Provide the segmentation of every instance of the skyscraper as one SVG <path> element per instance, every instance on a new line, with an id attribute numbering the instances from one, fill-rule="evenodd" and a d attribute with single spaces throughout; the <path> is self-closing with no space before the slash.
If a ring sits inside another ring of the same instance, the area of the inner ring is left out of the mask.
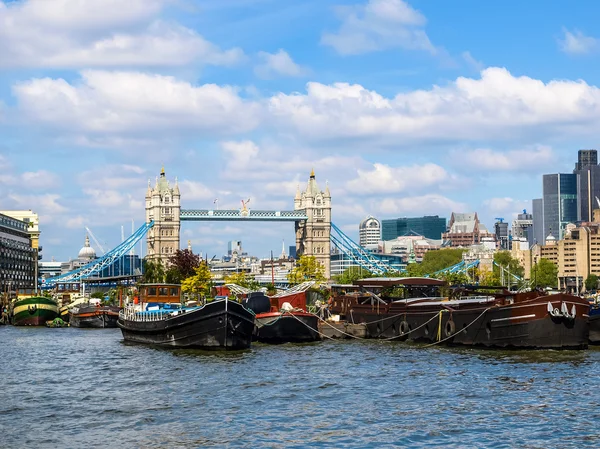
<path id="1" fill-rule="evenodd" d="M 534 243 L 534 230 L 533 226 L 534 218 L 533 214 L 529 214 L 526 210 L 523 210 L 523 213 L 518 215 L 516 219 L 512 222 L 512 235 L 513 239 L 518 239 L 523 238 L 527 239 L 530 246 Z"/>
<path id="2" fill-rule="evenodd" d="M 577 177 L 578 207 L 578 221 L 592 222 L 593 217 L 593 210 L 600 208 L 597 198 L 600 196 L 600 167 L 598 164 L 597 150 L 579 150 L 578 155 L 578 161 L 575 166 L 574 173 Z"/>
<path id="3" fill-rule="evenodd" d="M 543 206 L 544 228 L 544 235 L 548 236 L 550 233 L 559 240 L 563 238 L 566 225 L 578 221 L 578 213 L 577 174 L 569 174 L 559 173 L 557 174 L 549 174 L 543 175 Z"/>
<path id="4" fill-rule="evenodd" d="M 544 221 L 543 198 L 533 199 L 532 202 L 533 228 L 533 240 L 532 244 L 535 243 L 542 245 L 544 245 L 545 241 L 544 229 Z"/>

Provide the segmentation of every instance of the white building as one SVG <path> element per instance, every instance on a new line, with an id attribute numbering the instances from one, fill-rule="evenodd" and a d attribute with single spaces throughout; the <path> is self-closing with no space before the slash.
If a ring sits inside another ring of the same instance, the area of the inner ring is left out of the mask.
<path id="1" fill-rule="evenodd" d="M 372 216 L 369 216 L 359 223 L 359 244 L 363 247 L 376 246 L 381 240 L 382 233 L 381 232 L 381 222 L 377 219 Z"/>

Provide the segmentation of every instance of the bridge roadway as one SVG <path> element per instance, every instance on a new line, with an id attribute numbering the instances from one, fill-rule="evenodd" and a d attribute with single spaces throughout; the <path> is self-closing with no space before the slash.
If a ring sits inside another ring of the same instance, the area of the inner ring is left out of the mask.
<path id="1" fill-rule="evenodd" d="M 289 222 L 304 221 L 308 220 L 305 210 L 281 211 L 253 210 L 199 210 L 182 210 L 180 212 L 180 220 L 185 221 L 272 221 Z"/>

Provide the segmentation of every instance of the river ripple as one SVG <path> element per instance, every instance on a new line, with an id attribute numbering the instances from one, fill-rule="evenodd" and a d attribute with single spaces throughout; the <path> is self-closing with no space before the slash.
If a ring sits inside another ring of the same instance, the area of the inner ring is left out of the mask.
<path id="1" fill-rule="evenodd" d="M 267 447 L 272 448 L 333 447 L 379 448 L 406 447 L 492 447 L 497 448 L 600 447 L 599 407 L 600 351 L 497 351 L 424 347 L 406 343 L 367 341 L 329 341 L 309 345 L 253 346 L 253 350 L 237 353 L 212 353 L 164 350 L 124 343 L 118 329 L 100 330 L 0 327 L 0 448 L 126 448 Z"/>

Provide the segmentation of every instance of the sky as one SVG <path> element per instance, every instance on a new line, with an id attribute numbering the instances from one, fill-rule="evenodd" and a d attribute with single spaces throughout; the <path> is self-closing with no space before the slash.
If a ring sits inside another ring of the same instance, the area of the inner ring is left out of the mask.
<path id="1" fill-rule="evenodd" d="M 411 0 L 0 0 L 0 209 L 30 209 L 39 214 L 43 260 L 76 258 L 89 227 L 106 250 L 115 246 L 144 220 L 144 197 L 149 179 L 153 183 L 163 164 L 171 184 L 178 177 L 184 209 L 211 209 L 217 197 L 219 208 L 240 208 L 240 200 L 250 198 L 249 209 L 291 210 L 297 185 L 304 189 L 312 168 L 322 190 L 327 182 L 332 194 L 332 221 L 356 240 L 359 222 L 369 214 L 381 219 L 475 211 L 490 229 L 498 216 L 510 221 L 542 193 L 542 173 L 571 172 L 579 149 L 598 148 L 600 113 L 600 32 L 597 28 L 600 1 L 559 2 L 506 0 L 502 2 Z M 184 222 L 182 226 L 182 248 L 190 241 L 194 251 L 211 256 L 225 254 L 229 240 L 242 240 L 245 251 L 263 258 L 294 243 L 293 224 Z"/>

